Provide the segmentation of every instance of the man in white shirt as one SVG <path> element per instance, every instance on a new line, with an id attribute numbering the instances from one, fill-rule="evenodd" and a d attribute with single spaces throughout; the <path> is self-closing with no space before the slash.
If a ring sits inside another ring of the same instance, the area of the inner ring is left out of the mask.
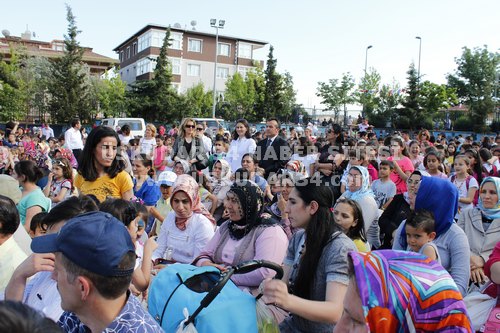
<path id="1" fill-rule="evenodd" d="M 80 131 L 81 123 L 79 119 L 76 118 L 71 121 L 71 127 L 66 131 L 64 136 L 65 140 L 65 144 L 66 148 L 71 149 L 77 161 L 79 161 L 81 153 L 83 149 L 83 143 L 82 136 Z"/>

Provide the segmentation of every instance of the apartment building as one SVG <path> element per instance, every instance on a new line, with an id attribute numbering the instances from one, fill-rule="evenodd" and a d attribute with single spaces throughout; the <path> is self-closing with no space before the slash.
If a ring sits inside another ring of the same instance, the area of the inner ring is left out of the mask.
<path id="1" fill-rule="evenodd" d="M 11 54 L 11 46 L 18 51 L 25 53 L 29 56 L 34 56 L 45 57 L 49 59 L 54 59 L 62 57 L 64 54 L 64 40 L 53 40 L 49 42 L 33 40 L 31 32 L 27 31 L 20 36 L 11 36 L 7 30 L 2 31 L 4 37 L 0 37 L 0 55 L 5 61 L 9 61 Z M 92 48 L 83 46 L 84 52 L 81 60 L 88 65 L 91 76 L 92 75 L 100 76 L 113 67 L 118 64 L 118 60 L 104 56 L 94 52 Z"/>
<path id="2" fill-rule="evenodd" d="M 216 34 L 181 28 L 177 23 L 174 27 L 170 27 L 171 35 L 171 44 L 167 52 L 169 60 L 172 64 L 173 84 L 178 92 L 182 93 L 191 87 L 202 82 L 207 90 L 213 89 L 216 42 Z M 168 27 L 154 24 L 148 24 L 123 42 L 113 50 L 119 55 L 120 67 L 119 72 L 122 80 L 129 84 L 139 80 L 148 80 L 152 78 L 158 56 Z M 255 50 L 263 48 L 268 42 L 224 35 L 219 34 L 218 39 L 217 51 L 216 92 L 224 93 L 226 80 L 237 72 L 245 76 L 247 72 L 258 66 L 263 66 L 265 62 L 255 59 Z"/>

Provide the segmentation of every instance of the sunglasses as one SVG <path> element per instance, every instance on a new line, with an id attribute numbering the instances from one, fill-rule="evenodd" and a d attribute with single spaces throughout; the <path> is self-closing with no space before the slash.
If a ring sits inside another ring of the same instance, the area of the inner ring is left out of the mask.
<path id="1" fill-rule="evenodd" d="M 201 128 L 196 128 L 197 131 L 202 131 L 205 129 Z"/>
<path id="2" fill-rule="evenodd" d="M 62 166 L 64 167 L 66 165 L 61 161 L 54 161 L 56 160 L 52 161 L 52 163 L 53 165 Z"/>
<path id="3" fill-rule="evenodd" d="M 197 126 L 193 125 L 185 125 L 185 128 L 194 128 Z"/>

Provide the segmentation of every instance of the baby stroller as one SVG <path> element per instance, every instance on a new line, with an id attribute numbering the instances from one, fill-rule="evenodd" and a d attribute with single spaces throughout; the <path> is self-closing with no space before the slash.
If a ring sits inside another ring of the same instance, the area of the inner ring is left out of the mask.
<path id="1" fill-rule="evenodd" d="M 210 266 L 197 267 L 186 264 L 173 264 L 160 271 L 156 278 L 152 282 L 148 298 L 148 311 L 167 333 L 176 333 L 182 322 L 183 328 L 193 323 L 198 333 L 207 333 L 216 332 L 220 333 L 249 332 L 257 332 L 256 299 L 251 294 L 241 291 L 230 279 L 233 274 L 244 274 L 259 268 L 264 267 L 276 270 L 276 279 L 282 279 L 283 271 L 279 265 L 268 261 L 260 260 L 251 260 L 229 268 L 224 272 L 219 271 L 216 267 Z"/>

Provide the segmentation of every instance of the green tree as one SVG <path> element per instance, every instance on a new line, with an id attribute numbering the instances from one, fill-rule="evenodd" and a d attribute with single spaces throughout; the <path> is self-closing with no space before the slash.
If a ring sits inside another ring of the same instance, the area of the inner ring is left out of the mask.
<path id="1" fill-rule="evenodd" d="M 354 85 L 355 87 L 354 79 L 350 73 L 344 73 L 341 80 L 335 79 L 330 79 L 328 83 L 322 82 L 318 82 L 318 86 L 316 96 L 323 98 L 321 103 L 327 106 L 327 110 L 333 110 L 335 115 L 333 120 L 337 123 L 340 123 L 339 115 L 342 110 L 344 111 L 344 124 L 347 120 L 347 104 L 355 103 L 356 99 L 353 91 Z"/>
<path id="2" fill-rule="evenodd" d="M 440 85 L 429 81 L 426 81 L 421 84 L 420 89 L 420 102 L 424 113 L 430 118 L 437 120 L 443 120 L 447 114 L 441 110 L 451 107 L 459 102 L 456 94 L 456 90 L 447 86 L 443 84 Z"/>
<path id="3" fill-rule="evenodd" d="M 382 85 L 376 99 L 376 108 L 373 113 L 367 115 L 371 123 L 376 127 L 385 127 L 388 125 L 393 126 L 396 119 L 398 107 L 402 104 L 403 97 L 401 93 L 401 89 L 398 83 L 394 81 L 391 85 L 387 84 Z"/>
<path id="4" fill-rule="evenodd" d="M 419 127 L 421 124 L 422 115 L 420 113 L 421 109 L 420 105 L 419 92 L 419 80 L 417 71 L 415 67 L 414 63 L 411 63 L 408 71 L 407 72 L 408 76 L 407 77 L 408 81 L 406 91 L 406 96 L 402 102 L 403 107 L 400 111 L 400 115 L 397 119 L 396 127 L 401 128 L 409 128 L 413 129 Z"/>
<path id="5" fill-rule="evenodd" d="M 211 91 L 206 91 L 202 82 L 190 88 L 186 91 L 185 96 L 188 106 L 186 116 L 203 117 L 211 117 L 213 101 L 213 96 Z"/>
<path id="6" fill-rule="evenodd" d="M 24 118 L 27 109 L 26 104 L 26 95 L 23 82 L 19 77 L 20 64 L 15 50 L 11 48 L 11 54 L 10 61 L 7 63 L 4 59 L 0 60 L 0 121 L 19 120 Z"/>
<path id="7" fill-rule="evenodd" d="M 80 46 L 76 38 L 80 32 L 76 25 L 75 17 L 70 6 L 66 5 L 68 26 L 68 34 L 64 36 L 65 40 L 65 50 L 63 56 L 53 62 L 51 83 L 49 86 L 50 100 L 49 105 L 52 118 L 62 122 L 66 122 L 77 115 L 82 121 L 86 121 L 90 120 L 90 105 L 89 86 L 87 85 L 89 72 L 82 64 L 82 56 L 84 51 Z"/>
<path id="8" fill-rule="evenodd" d="M 283 109 L 282 100 L 283 102 L 282 93 L 282 78 L 276 70 L 277 64 L 277 59 L 275 59 L 273 55 L 274 48 L 271 44 L 269 52 L 267 63 L 265 71 L 265 86 L 263 106 L 264 110 L 259 110 L 263 113 L 264 117 L 278 116 L 282 114 Z"/>
<path id="9" fill-rule="evenodd" d="M 282 76 L 282 87 L 281 100 L 282 110 L 279 116 L 280 120 L 288 122 L 292 115 L 293 111 L 296 106 L 296 92 L 294 89 L 293 78 L 289 72 L 285 72 Z"/>
<path id="10" fill-rule="evenodd" d="M 117 69 L 113 69 L 111 72 L 107 73 L 102 79 L 97 77 L 92 77 L 92 87 L 94 88 L 95 108 L 96 114 L 101 112 L 104 117 L 112 117 L 129 116 L 126 106 L 125 94 L 126 92 L 126 84 L 117 73 Z"/>
<path id="11" fill-rule="evenodd" d="M 367 115 L 370 120 L 370 116 L 374 111 L 377 107 L 377 103 L 378 99 L 377 97 L 379 90 L 381 79 L 380 75 L 375 69 L 370 69 L 370 72 L 363 76 L 359 85 L 358 90 L 355 95 L 357 100 L 363 107 L 363 115 Z"/>
<path id="12" fill-rule="evenodd" d="M 52 72 L 52 64 L 46 57 L 26 57 L 23 61 L 23 65 L 20 72 L 21 72 L 20 76 L 25 83 L 27 97 L 27 102 L 28 112 L 30 112 L 34 115 L 38 115 L 39 121 L 45 121 L 49 114 L 48 93 L 51 82 L 50 79 Z"/>
<path id="13" fill-rule="evenodd" d="M 470 111 L 470 117 L 475 125 L 474 130 L 479 131 L 484 129 L 485 121 L 487 117 L 494 109 L 493 93 L 494 95 L 497 68 L 500 63 L 500 55 L 498 52 L 494 53 L 488 51 L 487 46 L 483 48 L 476 48 L 472 50 L 466 47 L 463 48 L 463 52 L 460 58 L 455 59 L 457 66 L 455 72 L 447 77 L 449 86 L 456 89 L 459 101 L 467 105 Z"/>

